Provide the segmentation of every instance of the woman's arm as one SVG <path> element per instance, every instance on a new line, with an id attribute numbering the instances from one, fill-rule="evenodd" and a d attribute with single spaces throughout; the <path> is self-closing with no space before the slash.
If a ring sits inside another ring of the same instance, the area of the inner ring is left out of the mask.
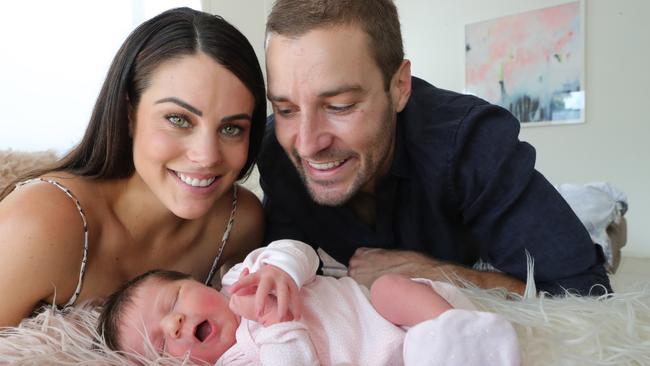
<path id="1" fill-rule="evenodd" d="M 72 201 L 55 187 L 45 183 L 34 183 L 17 189 L 0 202 L 0 293 L 2 297 L 0 304 L 0 326 L 13 326 L 29 315 L 40 301 L 54 301 L 58 304 L 65 304 L 72 295 L 78 280 L 83 244 L 83 223 Z"/>

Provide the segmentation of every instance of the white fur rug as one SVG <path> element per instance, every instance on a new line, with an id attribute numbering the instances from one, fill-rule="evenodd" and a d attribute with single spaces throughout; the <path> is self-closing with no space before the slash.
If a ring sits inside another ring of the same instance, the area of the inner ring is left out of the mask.
<path id="1" fill-rule="evenodd" d="M 617 293 L 608 298 L 595 299 L 570 296 L 558 299 L 542 298 L 506 300 L 507 293 L 495 290 L 466 289 L 466 294 L 481 309 L 502 314 L 512 321 L 518 334 L 525 365 L 650 365 L 650 285 L 639 285 L 621 293 Z M 49 309 L 34 318 L 25 320 L 19 327 L 5 330 L 0 338 L 0 364 L 39 365 L 57 364 L 64 365 L 123 365 L 131 363 L 123 356 L 109 350 L 96 340 L 95 325 L 97 310 L 88 307 L 74 309 L 66 314 Z M 187 360 L 159 359 L 146 360 L 145 364 L 158 365 L 191 365 Z"/>

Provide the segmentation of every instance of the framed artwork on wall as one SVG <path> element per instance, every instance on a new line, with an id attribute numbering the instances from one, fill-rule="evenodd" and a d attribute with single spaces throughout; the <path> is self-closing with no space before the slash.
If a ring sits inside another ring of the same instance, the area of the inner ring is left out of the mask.
<path id="1" fill-rule="evenodd" d="M 465 25 L 465 91 L 510 110 L 519 120 L 523 126 L 534 126 L 585 122 L 585 32 L 584 1 L 581 0 Z"/>

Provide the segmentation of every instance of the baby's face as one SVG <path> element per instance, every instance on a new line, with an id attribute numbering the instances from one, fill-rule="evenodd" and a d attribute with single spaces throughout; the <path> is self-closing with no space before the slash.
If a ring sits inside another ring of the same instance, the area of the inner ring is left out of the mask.
<path id="1" fill-rule="evenodd" d="M 126 306 L 119 334 L 120 349 L 145 355 L 144 334 L 148 336 L 152 344 L 158 352 L 176 356 L 184 356 L 189 350 L 191 359 L 213 363 L 235 343 L 235 333 L 241 318 L 229 310 L 229 300 L 214 289 L 203 285 L 193 280 L 165 281 L 153 278 L 145 281 L 135 291 L 132 304 Z"/>

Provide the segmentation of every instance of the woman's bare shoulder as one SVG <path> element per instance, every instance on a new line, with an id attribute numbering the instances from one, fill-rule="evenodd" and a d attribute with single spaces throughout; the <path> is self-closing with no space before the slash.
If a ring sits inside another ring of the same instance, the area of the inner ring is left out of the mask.
<path id="1" fill-rule="evenodd" d="M 59 187 L 78 187 L 76 183 L 58 187 L 51 183 L 39 181 L 35 181 L 30 183 L 17 187 L 6 197 L 0 203 L 0 223 L 10 222 L 14 225 L 25 228 L 44 229 L 53 234 L 64 234 L 72 229 L 77 234 L 83 227 L 83 221 L 74 200 Z M 69 225 L 60 226 L 64 223 Z"/>
<path id="2" fill-rule="evenodd" d="M 50 263 L 60 257 L 66 261 L 72 255 L 78 263 L 79 248 L 83 246 L 84 238 L 84 223 L 74 201 L 58 188 L 49 183 L 35 182 L 17 188 L 0 203 L 0 240 L 3 251 L 9 248 L 22 253 L 32 255 L 35 259 L 44 256 Z M 40 255 L 44 253 L 48 255 Z"/>
<path id="3" fill-rule="evenodd" d="M 74 287 L 82 254 L 84 239 L 83 222 L 73 201 L 56 187 L 48 183 L 35 182 L 17 188 L 0 202 L 0 293 L 11 294 L 11 300 L 0 306 L 0 324 L 28 313 L 36 303 L 51 296 L 56 291 L 59 298 L 67 295 Z"/>
<path id="4" fill-rule="evenodd" d="M 28 221 L 41 219 L 47 219 L 45 224 L 51 220 L 58 220 L 69 219 L 79 215 L 73 200 L 58 187 L 51 183 L 39 181 L 34 181 L 17 187 L 6 197 L 0 203 L 0 213 L 9 216 L 5 219 L 12 219 L 24 218 L 27 214 Z"/>

